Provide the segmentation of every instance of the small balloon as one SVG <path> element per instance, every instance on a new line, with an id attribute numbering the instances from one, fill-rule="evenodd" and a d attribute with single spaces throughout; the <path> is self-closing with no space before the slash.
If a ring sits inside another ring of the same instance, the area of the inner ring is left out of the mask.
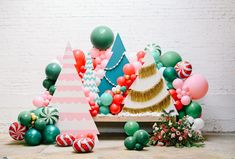
<path id="1" fill-rule="evenodd" d="M 164 70 L 163 74 L 164 78 L 168 81 L 171 82 L 175 79 L 177 78 L 177 74 L 174 68 L 172 67 L 168 67 Z"/>
<path id="2" fill-rule="evenodd" d="M 124 125 L 124 129 L 125 133 L 129 136 L 133 136 L 135 132 L 139 130 L 140 127 L 138 123 L 134 121 L 130 121 L 126 122 L 126 124 Z"/>
<path id="3" fill-rule="evenodd" d="M 101 102 L 104 106 L 108 106 L 112 103 L 113 99 L 112 95 L 111 95 L 108 93 L 103 93 L 100 98 Z"/>
<path id="4" fill-rule="evenodd" d="M 24 139 L 27 145 L 31 146 L 35 146 L 40 144 L 42 139 L 42 137 L 41 133 L 37 130 L 33 128 L 29 129 L 25 134 Z"/>
<path id="5" fill-rule="evenodd" d="M 181 89 L 183 86 L 183 82 L 184 84 L 183 80 L 182 80 L 178 78 L 176 78 L 172 83 L 173 87 L 176 89 Z"/>
<path id="6" fill-rule="evenodd" d="M 33 101 L 33 105 L 37 107 L 41 107 L 44 106 L 44 101 L 43 97 L 39 96 L 38 96 L 34 98 Z"/>
<path id="7" fill-rule="evenodd" d="M 129 75 L 135 74 L 135 69 L 134 65 L 127 63 L 129 64 L 125 64 L 123 68 L 123 70 L 124 74 Z"/>
<path id="8" fill-rule="evenodd" d="M 121 109 L 121 105 L 120 105 L 113 103 L 110 105 L 110 112 L 115 115 L 119 113 L 120 113 Z"/>
<path id="9" fill-rule="evenodd" d="M 118 77 L 117 82 L 117 84 L 121 86 L 125 86 L 125 82 L 126 80 L 123 76 L 119 76 L 121 77 Z"/>
<path id="10" fill-rule="evenodd" d="M 45 71 L 46 74 L 48 79 L 54 81 L 56 81 L 59 75 L 61 70 L 61 66 L 56 63 L 51 63 L 47 65 Z"/>
<path id="11" fill-rule="evenodd" d="M 194 120 L 194 124 L 192 125 L 192 129 L 198 131 L 196 130 L 201 130 L 204 126 L 204 122 L 201 118 L 197 118 L 195 119 Z"/>
<path id="12" fill-rule="evenodd" d="M 198 118 L 201 114 L 202 110 L 201 106 L 197 103 L 193 101 L 187 106 L 185 106 L 185 110 L 186 114 L 193 117 L 194 118 Z"/>
<path id="13" fill-rule="evenodd" d="M 190 104 L 191 100 L 191 98 L 189 96 L 185 95 L 183 97 L 182 95 L 181 102 L 183 105 L 187 105 Z"/>
<path id="14" fill-rule="evenodd" d="M 131 136 L 127 137 L 124 141 L 124 146 L 129 150 L 133 150 L 135 147 L 137 141 L 135 137 Z"/>
<path id="15" fill-rule="evenodd" d="M 105 106 L 101 106 L 100 109 L 100 114 L 102 114 L 106 115 L 110 113 L 110 111 L 109 107 Z"/>

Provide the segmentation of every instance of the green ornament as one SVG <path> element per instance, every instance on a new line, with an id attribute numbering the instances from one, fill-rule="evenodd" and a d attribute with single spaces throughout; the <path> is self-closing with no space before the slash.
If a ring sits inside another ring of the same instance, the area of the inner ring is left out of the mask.
<path id="1" fill-rule="evenodd" d="M 103 106 L 101 106 L 99 112 L 100 110 L 100 114 L 102 114 L 106 115 L 110 113 L 109 107 Z"/>
<path id="2" fill-rule="evenodd" d="M 168 89 L 174 89 L 174 88 L 171 82 L 167 82 L 167 85 Z"/>
<path id="3" fill-rule="evenodd" d="M 59 114 L 58 110 L 52 107 L 44 107 L 42 110 L 42 111 L 39 115 L 40 118 L 44 120 L 45 120 L 45 121 L 47 125 L 51 125 L 57 123 L 57 122 L 59 118 Z"/>
<path id="4" fill-rule="evenodd" d="M 163 64 L 160 62 L 159 61 L 156 65 L 158 69 L 158 70 L 163 67 Z"/>
<path id="5" fill-rule="evenodd" d="M 135 148 L 138 152 L 139 151 L 143 150 L 144 146 L 139 143 L 137 143 L 135 144 Z"/>
<path id="6" fill-rule="evenodd" d="M 136 142 L 137 142 L 135 137 L 131 136 L 127 137 L 124 141 L 124 146 L 129 150 L 133 150 L 135 148 Z"/>
<path id="7" fill-rule="evenodd" d="M 41 131 L 46 127 L 46 123 L 44 119 L 43 119 L 40 118 L 36 120 L 34 124 L 34 128 L 40 131 Z"/>
<path id="8" fill-rule="evenodd" d="M 49 64 L 48 64 L 45 70 L 45 72 L 47 76 L 47 78 L 53 81 L 56 81 L 59 75 L 61 70 L 61 66 L 59 64 L 55 63 L 51 63 Z"/>
<path id="9" fill-rule="evenodd" d="M 33 128 L 29 129 L 25 134 L 24 139 L 27 145 L 31 146 L 35 146 L 40 144 L 42 139 L 42 137 L 41 133 L 37 130 Z"/>
<path id="10" fill-rule="evenodd" d="M 123 92 L 126 92 L 126 86 L 123 86 L 119 89 Z"/>
<path id="11" fill-rule="evenodd" d="M 55 82 L 49 79 L 45 79 L 43 82 L 43 87 L 47 89 L 47 90 L 53 85 L 54 85 Z"/>
<path id="12" fill-rule="evenodd" d="M 182 110 L 178 112 L 179 116 L 178 114 L 178 119 L 182 119 L 186 114 L 185 115 L 185 111 Z"/>
<path id="13" fill-rule="evenodd" d="M 149 140 L 150 140 L 149 135 L 145 130 L 139 130 L 134 133 L 134 137 L 136 137 L 137 142 L 143 145 L 144 146 L 148 144 Z"/>
<path id="14" fill-rule="evenodd" d="M 108 106 L 112 103 L 113 99 L 112 95 L 108 93 L 103 93 L 100 98 L 101 102 L 102 105 L 107 106 Z"/>
<path id="15" fill-rule="evenodd" d="M 57 86 L 54 85 L 50 86 L 49 91 L 50 95 L 53 95 L 56 89 L 56 87 Z"/>
<path id="16" fill-rule="evenodd" d="M 47 125 L 43 131 L 42 133 L 43 141 L 45 144 L 51 144 L 55 142 L 56 136 L 60 134 L 60 130 L 54 125 Z"/>
<path id="17" fill-rule="evenodd" d="M 160 62 L 162 63 L 164 67 L 174 67 L 178 62 L 182 61 L 182 59 L 180 55 L 176 52 L 172 51 L 169 51 L 165 53 L 160 57 Z"/>
<path id="18" fill-rule="evenodd" d="M 172 67 L 168 67 L 163 71 L 163 75 L 166 81 L 167 80 L 169 82 L 171 82 L 175 79 L 177 78 L 177 74 L 174 68 Z"/>
<path id="19" fill-rule="evenodd" d="M 18 116 L 18 121 L 23 125 L 29 127 L 31 126 L 32 117 L 31 116 L 31 112 L 29 111 L 25 111 L 21 112 Z"/>
<path id="20" fill-rule="evenodd" d="M 124 129 L 125 133 L 129 136 L 133 136 L 136 131 L 140 129 L 138 128 L 140 128 L 138 123 L 134 121 L 130 121 L 126 122 L 126 124 L 124 125 Z"/>
<path id="21" fill-rule="evenodd" d="M 91 34 L 90 39 L 94 47 L 95 47 L 101 50 L 105 50 L 111 46 L 114 40 L 114 35 L 112 31 L 109 27 L 105 26 L 99 26 L 97 27 L 93 30 Z"/>
<path id="22" fill-rule="evenodd" d="M 36 116 L 40 116 L 39 115 L 42 111 L 43 107 L 39 107 L 41 108 L 37 108 L 37 109 L 30 112 L 34 113 Z"/>
<path id="23" fill-rule="evenodd" d="M 185 106 L 185 111 L 186 115 L 188 115 L 194 118 L 196 118 L 200 117 L 201 113 L 202 113 L 202 109 L 200 105 L 197 103 L 193 101 L 187 106 Z"/>

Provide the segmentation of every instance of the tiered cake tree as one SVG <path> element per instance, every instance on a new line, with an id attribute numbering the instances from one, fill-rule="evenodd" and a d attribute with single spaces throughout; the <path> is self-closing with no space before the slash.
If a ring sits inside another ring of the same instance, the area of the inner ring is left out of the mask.
<path id="1" fill-rule="evenodd" d="M 123 112 L 128 112 L 132 114 L 144 113 L 149 112 L 161 112 L 164 110 L 169 113 L 170 112 L 175 115 L 177 113 L 173 104 L 173 102 L 170 95 L 167 90 L 167 88 L 160 72 L 157 70 L 154 59 L 151 53 L 147 52 L 143 60 L 144 60 L 144 64 L 140 70 L 139 69 L 139 74 L 137 78 L 131 86 L 127 96 L 124 102 Z"/>
<path id="2" fill-rule="evenodd" d="M 63 63 L 62 70 L 56 82 L 56 90 L 54 94 L 50 103 L 59 110 L 59 117 L 58 126 L 61 130 L 62 133 L 68 133 L 76 135 L 79 134 L 83 134 L 92 133 L 96 138 L 98 133 L 99 134 L 98 130 L 89 111 L 90 107 L 83 91 L 83 85 L 81 80 L 77 73 L 76 69 L 74 65 L 75 61 L 72 51 L 71 47 L 68 46 L 63 57 Z"/>

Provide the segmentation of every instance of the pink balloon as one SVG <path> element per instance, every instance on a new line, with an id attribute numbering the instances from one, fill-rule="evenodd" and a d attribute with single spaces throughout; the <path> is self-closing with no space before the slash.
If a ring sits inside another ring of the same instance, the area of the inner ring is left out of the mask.
<path id="1" fill-rule="evenodd" d="M 182 97 L 181 93 L 180 95 L 179 93 L 177 96 L 178 99 L 181 99 Z"/>
<path id="2" fill-rule="evenodd" d="M 189 89 L 190 94 L 191 94 L 192 99 L 199 99 L 206 95 L 206 94 L 208 90 L 208 82 L 205 77 L 199 74 L 195 74 L 191 76 L 185 80 L 184 85 L 185 87 L 186 85 Z"/>
<path id="3" fill-rule="evenodd" d="M 192 99 L 188 96 L 182 96 L 181 101 L 181 102 L 183 105 L 187 105 L 190 104 L 191 100 Z"/>
<path id="4" fill-rule="evenodd" d="M 49 104 L 49 100 L 45 100 L 44 102 L 44 106 L 48 106 Z"/>
<path id="5" fill-rule="evenodd" d="M 173 82 L 172 84 L 175 89 L 181 89 L 183 85 L 184 82 L 182 82 L 184 81 L 178 78 L 176 78 Z"/>
<path id="6" fill-rule="evenodd" d="M 98 56 L 95 60 L 96 60 L 97 65 L 100 64 L 101 64 L 101 60 Z"/>
<path id="7" fill-rule="evenodd" d="M 48 95 L 47 98 L 49 101 L 52 99 L 52 95 Z"/>
<path id="8" fill-rule="evenodd" d="M 177 90 L 176 88 L 176 93 L 179 94 L 180 94 L 182 90 L 179 88 Z"/>
<path id="9" fill-rule="evenodd" d="M 38 96 L 34 98 L 32 102 L 33 102 L 33 105 L 37 107 L 41 107 L 44 106 L 44 101 L 43 97 L 39 96 Z"/>
<path id="10" fill-rule="evenodd" d="M 187 93 L 189 91 L 189 87 L 185 85 L 183 85 L 182 90 L 186 91 Z"/>
<path id="11" fill-rule="evenodd" d="M 48 95 L 46 94 L 42 94 L 41 96 L 45 101 L 48 97 Z"/>

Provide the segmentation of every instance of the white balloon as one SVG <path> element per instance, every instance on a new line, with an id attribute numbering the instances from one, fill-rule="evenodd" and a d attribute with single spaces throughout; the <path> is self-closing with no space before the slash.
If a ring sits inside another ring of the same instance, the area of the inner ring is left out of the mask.
<path id="1" fill-rule="evenodd" d="M 115 94 L 116 91 L 116 87 L 113 87 L 112 90 Z"/>
<path id="2" fill-rule="evenodd" d="M 204 121 L 200 118 L 196 118 L 195 120 L 194 118 L 194 123 L 192 127 L 193 130 L 198 131 L 196 130 L 201 130 L 204 126 Z"/>
<path id="3" fill-rule="evenodd" d="M 194 118 L 190 116 L 188 116 L 187 119 L 191 125 L 192 124 L 194 123 Z"/>
<path id="4" fill-rule="evenodd" d="M 118 85 L 117 84 L 116 88 L 119 89 L 122 87 Z"/>

